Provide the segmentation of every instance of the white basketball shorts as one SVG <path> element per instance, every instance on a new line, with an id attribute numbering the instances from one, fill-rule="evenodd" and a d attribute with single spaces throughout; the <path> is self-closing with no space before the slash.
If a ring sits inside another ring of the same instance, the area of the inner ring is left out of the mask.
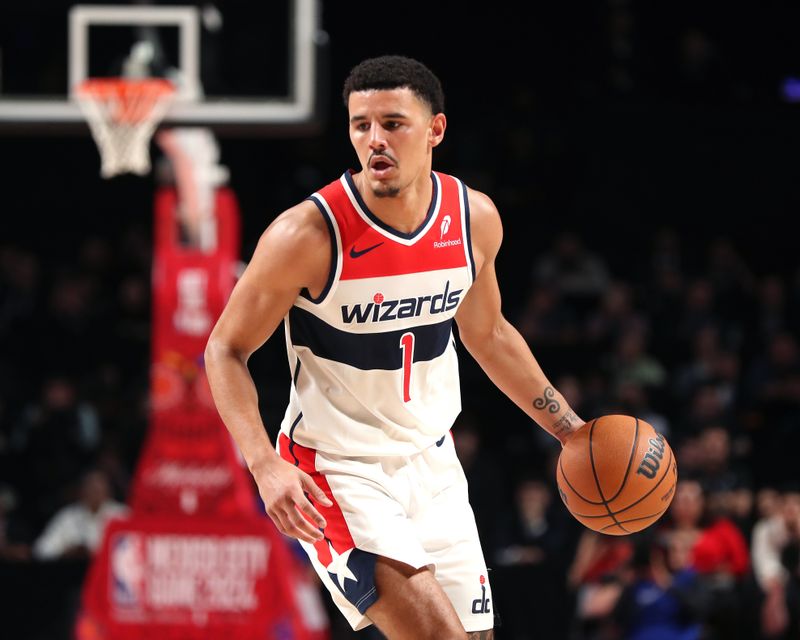
<path id="1" fill-rule="evenodd" d="M 491 629 L 494 623 L 494 609 L 487 571 L 472 510 L 468 500 L 467 482 L 449 434 L 427 449 L 411 456 L 355 458 L 327 454 L 299 445 L 281 433 L 277 442 L 280 455 L 310 475 L 333 503 L 330 508 L 311 500 L 326 520 L 324 539 L 314 544 L 301 543 L 322 581 L 330 592 L 333 600 L 355 631 L 372 624 L 365 611 L 380 598 L 374 579 L 376 556 L 391 558 L 417 568 L 429 566 L 452 603 L 467 632 Z"/>

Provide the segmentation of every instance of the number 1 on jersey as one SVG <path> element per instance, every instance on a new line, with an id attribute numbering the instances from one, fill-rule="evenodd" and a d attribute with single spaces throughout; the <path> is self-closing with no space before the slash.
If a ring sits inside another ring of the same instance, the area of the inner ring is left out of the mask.
<path id="1" fill-rule="evenodd" d="M 411 371 L 413 360 L 415 337 L 413 333 L 408 332 L 401 335 L 400 346 L 402 353 L 402 375 L 403 397 L 404 402 L 410 402 L 410 383 Z"/>

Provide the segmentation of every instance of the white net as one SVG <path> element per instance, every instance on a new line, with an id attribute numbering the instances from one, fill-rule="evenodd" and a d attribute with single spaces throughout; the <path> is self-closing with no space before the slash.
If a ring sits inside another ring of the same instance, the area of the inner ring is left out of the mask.
<path id="1" fill-rule="evenodd" d="M 101 176 L 105 178 L 128 172 L 143 175 L 150 171 L 149 144 L 155 129 L 164 117 L 175 95 L 174 86 L 166 80 L 158 78 L 135 79 L 121 78 L 86 79 L 78 88 L 76 96 L 86 118 L 101 156 Z"/>

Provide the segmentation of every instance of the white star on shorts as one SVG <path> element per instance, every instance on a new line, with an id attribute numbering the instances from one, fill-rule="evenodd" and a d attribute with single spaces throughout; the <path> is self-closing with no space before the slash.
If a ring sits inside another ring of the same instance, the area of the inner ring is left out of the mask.
<path id="1" fill-rule="evenodd" d="M 334 548 L 330 541 L 327 541 L 332 558 L 331 563 L 326 567 L 328 572 L 336 575 L 337 580 L 342 591 L 346 591 L 345 580 L 348 579 L 358 582 L 357 578 L 352 572 L 348 566 L 349 557 L 354 548 L 349 549 L 340 555 Z"/>

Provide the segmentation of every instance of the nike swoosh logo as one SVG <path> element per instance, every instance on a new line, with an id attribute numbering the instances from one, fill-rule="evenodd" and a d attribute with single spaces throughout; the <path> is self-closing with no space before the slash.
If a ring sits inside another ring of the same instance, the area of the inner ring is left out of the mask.
<path id="1" fill-rule="evenodd" d="M 351 247 L 350 252 L 350 257 L 355 259 L 360 257 L 378 247 L 385 243 L 381 242 L 360 251 L 356 250 L 355 246 Z"/>

